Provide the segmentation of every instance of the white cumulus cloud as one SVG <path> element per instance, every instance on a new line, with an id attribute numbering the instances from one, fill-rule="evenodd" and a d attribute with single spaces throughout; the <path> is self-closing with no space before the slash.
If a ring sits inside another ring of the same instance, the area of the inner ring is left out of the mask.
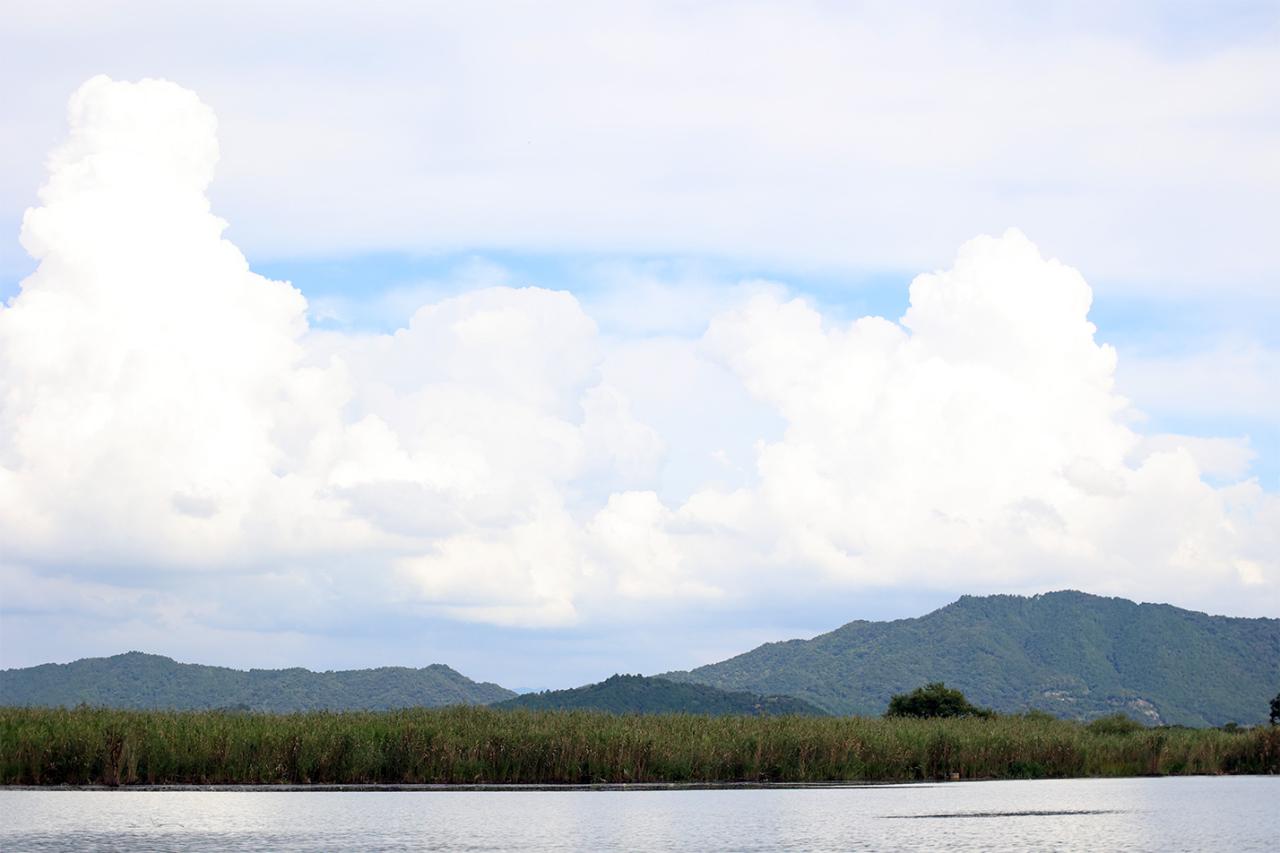
<path id="1" fill-rule="evenodd" d="M 804 301 L 765 294 L 714 320 L 704 342 L 755 394 L 786 418 L 785 436 L 761 446 L 757 460 L 760 484 L 746 489 L 699 492 L 680 511 L 689 520 L 736 531 L 780 570 L 807 567 L 838 582 L 1029 588 L 1075 585 L 1139 597 L 1215 596 L 1239 588 L 1245 575 L 1266 584 L 1274 607 L 1278 572 L 1269 541 L 1280 504 L 1251 483 L 1220 491 L 1202 481 L 1196 459 L 1219 444 L 1147 442 L 1130 429 L 1131 405 L 1114 391 L 1115 351 L 1096 342 L 1088 314 L 1091 290 L 1077 271 L 1042 256 L 1024 235 L 1012 230 L 1000 237 L 980 237 L 963 246 L 951 270 L 918 276 L 911 286 L 911 304 L 900 324 L 872 316 L 837 326 Z M 1214 473 L 1241 468 L 1219 452 Z"/>
<path id="2" fill-rule="evenodd" d="M 218 157 L 214 115 L 194 94 L 166 82 L 116 83 L 100 76 L 87 82 L 70 100 L 70 139 L 50 157 L 50 178 L 24 219 L 21 242 L 40 264 L 0 316 L 0 531 L 9 557 L 90 564 L 142 559 L 173 565 L 219 562 L 256 547 L 256 531 L 271 523 L 267 508 L 291 503 L 298 493 L 291 481 L 310 435 L 328 426 L 324 415 L 344 392 L 303 364 L 306 302 L 295 288 L 253 274 L 239 251 L 220 236 L 226 224 L 211 213 L 205 191 Z"/>
<path id="3" fill-rule="evenodd" d="M 1131 404 L 1115 392 L 1116 352 L 1095 339 L 1089 286 L 1076 270 L 1043 256 L 1019 231 L 967 242 L 950 269 L 916 277 L 905 316 L 836 322 L 778 286 L 746 286 L 693 345 L 659 339 L 610 342 L 570 292 L 494 286 L 424 305 L 394 334 L 362 335 L 310 330 L 301 292 L 253 273 L 205 196 L 218 158 L 215 116 L 194 94 L 168 82 L 119 83 L 97 76 L 71 98 L 69 140 L 50 157 L 50 178 L 23 223 L 22 243 L 40 265 L 0 314 L 0 565 L 7 599 L 35 609 L 100 597 L 103 588 L 164 624 L 206 623 L 210 632 L 322 630 L 323 618 L 374 622 L 387 612 L 529 627 L 631 618 L 676 604 L 767 609 L 772 591 L 906 585 L 955 590 L 1073 587 L 1252 612 L 1277 606 L 1278 499 L 1250 480 L 1215 488 L 1200 476 L 1242 473 L 1239 451 L 1228 444 L 1147 439 L 1134 431 Z M 677 496 L 663 489 L 663 463 L 691 441 L 726 471 L 748 454 L 751 476 L 712 477 Z M 663 434 L 635 414 L 634 398 L 672 409 Z M 739 418 L 743 388 L 767 414 Z M 645 387 L 688 381 L 698 390 L 681 394 Z M 630 294 L 620 290 L 607 301 L 618 312 Z"/>
<path id="4" fill-rule="evenodd" d="M 627 401 L 599 378 L 600 346 L 594 323 L 567 292 L 496 287 L 425 306 L 396 334 L 370 337 L 311 334 L 305 321 L 307 302 L 295 288 L 251 273 L 242 254 L 220 235 L 227 224 L 211 214 L 205 192 L 218 157 L 214 114 L 192 93 L 162 80 L 123 84 L 98 76 L 71 98 L 69 141 L 55 152 L 41 206 L 28 212 L 21 239 L 40 266 L 0 315 L 0 524 L 7 560 L 80 572 L 115 566 L 169 571 L 181 567 L 260 569 L 339 555 L 372 575 L 408 579 L 409 591 L 455 612 L 519 623 L 572 620 L 580 521 L 606 505 L 607 489 L 649 485 L 664 448 L 655 433 L 631 417 Z"/>

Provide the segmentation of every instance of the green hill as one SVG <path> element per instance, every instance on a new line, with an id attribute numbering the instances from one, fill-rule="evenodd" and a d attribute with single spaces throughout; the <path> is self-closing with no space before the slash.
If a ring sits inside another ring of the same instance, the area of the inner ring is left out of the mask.
<path id="1" fill-rule="evenodd" d="M 1037 708 L 1063 717 L 1088 719 L 1120 711 L 1150 723 L 1194 725 L 1251 724 L 1266 722 L 1269 699 L 1280 689 L 1280 619 L 1250 619 L 1213 616 L 1169 606 L 1063 591 L 1030 597 L 1012 596 L 966 597 L 922 617 L 888 622 L 856 621 L 812 639 L 770 643 L 729 660 L 661 677 L 727 689 L 792 695 L 839 714 L 880 714 L 892 696 L 935 680 L 960 689 L 973 702 L 1005 713 Z"/>
<path id="2" fill-rule="evenodd" d="M 474 682 L 445 665 L 436 664 L 420 669 L 392 667 L 365 670 L 314 672 L 299 668 L 279 670 L 241 670 L 176 662 L 162 656 L 131 652 L 110 657 L 85 659 L 66 664 L 47 664 L 29 668 L 0 671 L 0 704 L 12 706 L 72 706 L 83 704 L 120 708 L 212 709 L 231 708 L 278 712 L 313 710 L 375 710 L 409 707 L 492 703 L 516 694 L 495 684 Z"/>
<path id="3" fill-rule="evenodd" d="M 496 703 L 496 708 L 523 708 L 535 710 L 557 710 L 588 709 L 622 713 L 658 714 L 678 712 L 711 715 L 825 715 L 824 711 L 805 701 L 785 696 L 763 696 L 741 691 L 728 691 L 695 683 L 678 683 L 662 678 L 633 675 L 615 675 L 602 682 L 571 689 L 528 694 Z"/>

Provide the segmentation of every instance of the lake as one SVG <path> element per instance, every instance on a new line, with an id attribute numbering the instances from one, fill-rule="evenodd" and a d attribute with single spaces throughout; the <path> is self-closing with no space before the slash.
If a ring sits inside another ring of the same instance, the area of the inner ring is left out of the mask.
<path id="1" fill-rule="evenodd" d="M 707 790 L 297 792 L 4 790 L 0 788 L 0 848 L 8 853 L 48 850 L 429 850 L 478 851 L 516 849 L 534 851 L 671 850 L 800 851 L 948 849 L 953 850 L 1274 850 L 1280 835 L 1280 777 L 1181 777 L 1171 778 L 973 782 L 892 786 Z"/>

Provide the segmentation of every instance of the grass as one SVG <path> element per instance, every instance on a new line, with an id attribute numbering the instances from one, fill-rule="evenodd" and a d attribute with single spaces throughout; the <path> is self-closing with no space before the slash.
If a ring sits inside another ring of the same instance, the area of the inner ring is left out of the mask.
<path id="1" fill-rule="evenodd" d="M 959 778 L 1005 779 L 1280 772 L 1280 728 L 1263 727 L 1237 732 L 1180 728 L 1111 732 L 1069 722 L 1015 716 L 943 720 L 787 717 L 709 717 L 686 715 L 619 716 L 596 712 L 518 711 L 458 707 L 380 712 L 266 714 L 72 709 L 0 708 L 0 784 L 56 785 L 63 784 L 480 783 L 558 783 L 902 781 Z"/>

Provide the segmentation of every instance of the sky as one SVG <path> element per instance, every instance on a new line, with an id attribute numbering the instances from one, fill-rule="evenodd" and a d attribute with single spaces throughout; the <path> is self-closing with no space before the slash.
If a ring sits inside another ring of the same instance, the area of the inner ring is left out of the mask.
<path id="1" fill-rule="evenodd" d="M 0 58 L 0 667 L 140 650 L 228 666 L 337 668 L 447 663 L 470 676 L 518 688 L 573 686 L 621 671 L 655 673 L 716 661 L 767 641 L 813 635 L 852 620 L 915 617 L 963 595 L 1078 589 L 1238 616 L 1280 614 L 1280 3 L 732 3 L 530 4 L 60 3 L 8 3 Z"/>

